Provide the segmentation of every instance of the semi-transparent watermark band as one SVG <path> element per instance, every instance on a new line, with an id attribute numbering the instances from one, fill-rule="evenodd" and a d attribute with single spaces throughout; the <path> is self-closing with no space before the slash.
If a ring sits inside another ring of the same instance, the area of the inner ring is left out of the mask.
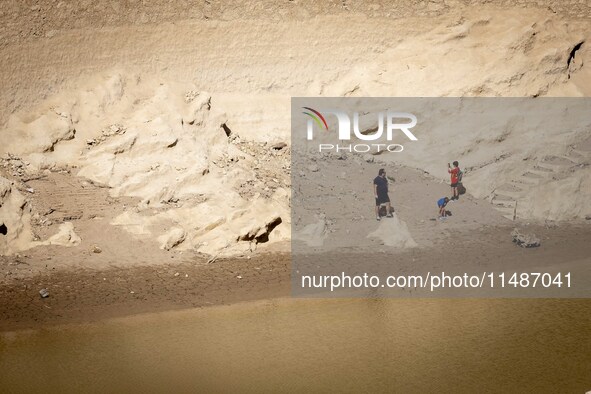
<path id="1" fill-rule="evenodd" d="M 465 297 L 566 297 L 585 298 L 591 296 L 591 250 L 587 241 L 591 236 L 591 195 L 591 100 L 584 98 L 292 98 L 291 116 L 292 154 L 292 292 L 294 296 Z"/>

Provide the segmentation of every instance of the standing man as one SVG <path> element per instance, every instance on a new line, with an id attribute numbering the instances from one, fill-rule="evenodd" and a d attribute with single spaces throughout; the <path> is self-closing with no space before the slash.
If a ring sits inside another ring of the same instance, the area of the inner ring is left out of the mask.
<path id="1" fill-rule="evenodd" d="M 452 195 L 451 200 L 458 200 L 459 198 L 458 187 L 460 168 L 459 170 L 459 165 L 458 161 L 454 161 L 453 163 L 453 167 L 452 169 L 449 162 L 448 165 L 448 172 L 451 176 L 451 183 Z"/>
<path id="2" fill-rule="evenodd" d="M 373 187 L 376 204 L 375 209 L 376 216 L 376 220 L 380 221 L 381 217 L 379 211 L 380 205 L 386 203 L 387 213 L 387 217 L 393 217 L 391 210 L 390 200 L 388 194 L 388 181 L 386 177 L 386 173 L 385 169 L 380 169 L 377 177 L 373 180 L 374 187 Z"/>

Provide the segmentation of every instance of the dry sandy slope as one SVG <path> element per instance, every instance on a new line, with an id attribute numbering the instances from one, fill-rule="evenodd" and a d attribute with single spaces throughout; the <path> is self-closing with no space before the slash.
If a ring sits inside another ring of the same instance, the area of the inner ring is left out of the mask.
<path id="1" fill-rule="evenodd" d="M 63 30 L 142 25 L 151 25 L 182 20 L 218 20 L 237 21 L 247 19 L 263 19 L 275 22 L 290 20 L 308 20 L 316 16 L 334 15 L 345 16 L 352 13 L 360 13 L 372 18 L 381 17 L 392 19 L 406 18 L 414 16 L 437 17 L 463 5 L 476 6 L 491 4 L 504 7 L 519 7 L 519 10 L 543 9 L 572 18 L 589 18 L 591 14 L 591 6 L 588 2 L 577 0 L 521 0 L 517 2 L 509 0 L 437 0 L 433 1 L 415 0 L 374 0 L 370 2 L 361 0 L 329 0 L 320 2 L 315 0 L 303 0 L 279 2 L 272 0 L 258 0 L 233 2 L 217 1 L 192 2 L 188 0 L 169 1 L 165 0 L 137 1 L 132 0 L 116 1 L 94 1 L 86 0 L 74 2 L 47 0 L 4 0 L 0 9 L 0 35 L 2 43 L 15 42 L 53 36 Z"/>
<path id="2" fill-rule="evenodd" d="M 79 76 L 86 80 L 95 73 L 118 66 L 126 72 L 138 71 L 168 82 L 192 83 L 211 92 L 229 92 L 255 94 L 276 93 L 283 96 L 311 94 L 342 94 L 355 87 L 349 77 L 339 84 L 344 90 L 322 88 L 348 73 L 363 82 L 370 78 L 382 85 L 376 92 L 371 85 L 371 95 L 428 96 L 453 95 L 509 95 L 518 96 L 543 93 L 555 82 L 564 82 L 568 74 L 565 69 L 568 56 L 574 46 L 589 35 L 586 21 L 567 20 L 545 9 L 524 10 L 517 8 L 502 10 L 490 7 L 453 10 L 436 18 L 418 17 L 396 19 L 375 17 L 371 19 L 362 14 L 328 15 L 289 19 L 276 23 L 257 18 L 236 21 L 216 20 L 184 20 L 170 23 L 59 30 L 53 36 L 13 43 L 7 39 L 0 51 L 2 66 L 0 80 L 5 89 L 2 96 L 3 121 L 15 109 L 24 108 L 27 112 L 31 103 L 39 102 L 57 89 L 76 88 L 80 86 Z M 563 94 L 577 94 L 570 85 Z M 587 56 L 587 47 L 583 46 L 579 55 Z M 386 75 L 380 68 L 387 59 Z M 551 57 L 539 64 L 546 54 Z"/>
<path id="3" fill-rule="evenodd" d="M 237 21 L 237 9 L 228 9 L 207 20 L 193 19 L 129 25 L 114 16 L 95 28 L 63 28 L 53 10 L 47 24 L 57 27 L 37 38 L 26 32 L 18 37 L 5 32 L 0 51 L 0 82 L 5 88 L 0 98 L 4 128 L 1 133 L 0 153 L 13 153 L 27 161 L 27 177 L 42 171 L 65 171 L 90 179 L 94 184 L 108 186 L 112 197 L 134 197 L 139 200 L 111 221 L 135 234 L 159 242 L 164 248 L 183 240 L 179 246 L 207 253 L 243 253 L 252 249 L 252 240 L 260 237 L 279 242 L 289 240 L 289 173 L 288 148 L 277 152 L 265 143 L 289 140 L 289 97 L 298 95 L 353 96 L 486 96 L 588 95 L 590 47 L 583 43 L 590 35 L 589 24 L 582 20 L 567 20 L 544 7 L 503 9 L 489 6 L 470 9 L 446 4 L 405 18 L 379 17 L 382 4 L 372 12 L 355 8 L 361 5 L 331 3 L 329 9 L 319 12 L 307 6 L 287 12 L 280 24 L 256 16 L 260 7 L 249 7 L 244 19 Z M 492 146 L 465 166 L 478 166 L 504 153 L 504 145 Z M 552 211 L 551 219 L 569 219 L 585 215 L 575 202 L 571 211 Z M 550 215 L 533 200 L 523 217 L 546 218 Z M 576 184 L 583 192 L 590 173 L 578 172 Z M 572 146 L 586 141 L 584 131 L 568 140 Z M 478 197 L 488 196 L 498 185 L 483 185 Z M 542 148 L 534 153 L 541 159 L 547 154 Z M 457 152 L 448 151 L 441 154 L 456 156 Z M 29 220 L 20 212 L 22 224 Z M 466 149 L 475 141 L 466 140 Z"/>

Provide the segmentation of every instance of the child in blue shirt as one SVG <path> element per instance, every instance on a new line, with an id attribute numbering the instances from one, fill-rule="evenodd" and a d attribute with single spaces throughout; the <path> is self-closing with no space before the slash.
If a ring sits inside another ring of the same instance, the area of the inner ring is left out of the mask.
<path id="1" fill-rule="evenodd" d="M 445 208 L 448 202 L 449 202 L 449 198 L 447 197 L 442 197 L 444 198 L 440 198 L 437 202 L 437 204 L 439 208 L 439 216 L 440 218 L 444 218 L 447 217 L 446 211 Z"/>

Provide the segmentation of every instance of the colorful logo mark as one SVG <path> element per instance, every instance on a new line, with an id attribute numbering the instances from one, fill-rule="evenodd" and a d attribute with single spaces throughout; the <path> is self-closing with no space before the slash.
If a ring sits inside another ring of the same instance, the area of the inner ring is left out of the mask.
<path id="1" fill-rule="evenodd" d="M 323 128 L 328 131 L 328 126 L 326 121 L 324 117 L 320 112 L 313 109 L 309 107 L 303 107 L 306 111 L 302 112 L 312 118 L 317 124 L 320 128 Z"/>

